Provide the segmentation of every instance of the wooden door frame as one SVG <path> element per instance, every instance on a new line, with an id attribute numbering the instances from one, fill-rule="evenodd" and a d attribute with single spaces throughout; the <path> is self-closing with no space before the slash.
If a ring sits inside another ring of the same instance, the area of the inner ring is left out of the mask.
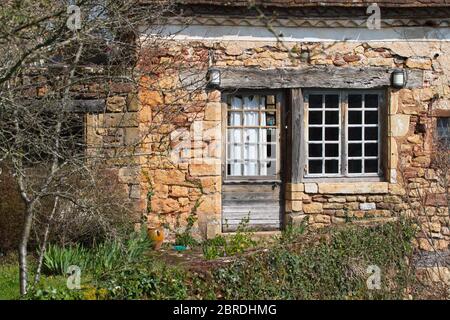
<path id="1" fill-rule="evenodd" d="M 285 197 L 286 183 L 290 181 L 287 170 L 290 160 L 287 156 L 288 153 L 286 148 L 288 128 L 291 128 L 288 124 L 288 114 L 289 104 L 288 100 L 289 94 L 289 90 L 283 89 L 238 89 L 222 91 L 221 96 L 221 128 L 222 138 L 221 167 L 222 185 L 229 184 L 239 184 L 252 183 L 259 184 L 278 183 L 280 188 L 280 197 L 279 201 L 280 211 L 280 230 L 284 229 L 285 211 Z M 227 121 L 228 97 L 239 93 L 248 94 L 248 93 L 259 94 L 273 94 L 281 97 L 277 117 L 279 134 L 278 135 L 278 144 L 277 166 L 279 169 L 277 180 L 260 178 L 256 179 L 226 180 L 227 161 L 226 157 L 227 139 Z M 223 208 L 222 197 L 221 198 L 221 208 Z"/>

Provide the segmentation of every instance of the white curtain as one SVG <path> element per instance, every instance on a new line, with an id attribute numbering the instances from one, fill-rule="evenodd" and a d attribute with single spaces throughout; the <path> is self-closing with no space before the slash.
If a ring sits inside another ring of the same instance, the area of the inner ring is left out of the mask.
<path id="1" fill-rule="evenodd" d="M 232 176 L 249 176 L 264 175 L 271 174 L 273 162 L 269 164 L 270 161 L 268 155 L 267 135 L 270 133 L 270 129 L 257 128 L 260 126 L 266 126 L 267 124 L 265 112 L 258 113 L 260 109 L 265 109 L 265 96 L 254 95 L 242 97 L 236 96 L 231 99 L 231 110 L 229 113 L 229 126 L 244 126 L 243 129 L 237 129 L 229 128 L 227 135 L 228 143 L 229 174 Z"/>
<path id="2" fill-rule="evenodd" d="M 259 140 L 260 144 L 260 175 L 267 175 L 267 164 L 268 164 L 266 160 L 267 158 L 267 134 L 268 130 L 266 129 L 260 129 L 260 136 Z M 262 111 L 261 116 L 261 126 L 265 126 L 267 125 L 266 120 L 266 113 Z M 260 108 L 263 109 L 265 108 L 265 97 L 262 97 L 261 100 Z"/>
<path id="3" fill-rule="evenodd" d="M 244 130 L 244 176 L 253 176 L 258 175 L 258 128 L 248 128 Z M 259 124 L 258 114 L 259 102 L 258 96 L 249 96 L 244 98 L 244 126 L 253 126 L 257 127 Z M 254 110 L 256 111 L 249 111 Z"/>
<path id="4" fill-rule="evenodd" d="M 241 129 L 228 129 L 228 138 L 229 144 L 228 148 L 230 163 L 230 176 L 242 176 L 241 164 L 234 160 L 242 160 L 242 148 L 241 133 Z M 242 112 L 232 112 L 229 114 L 230 120 L 229 126 L 242 126 Z M 242 109 L 243 102 L 241 98 L 237 97 L 233 97 L 231 100 L 231 109 L 236 110 Z"/>

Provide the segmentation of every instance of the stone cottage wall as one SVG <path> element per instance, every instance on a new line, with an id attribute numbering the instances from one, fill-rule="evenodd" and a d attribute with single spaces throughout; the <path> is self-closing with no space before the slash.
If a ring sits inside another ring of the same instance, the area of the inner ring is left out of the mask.
<path id="1" fill-rule="evenodd" d="M 179 59 L 198 72 L 206 74 L 209 60 L 216 66 L 225 67 L 280 68 L 299 68 L 311 65 L 327 65 L 343 68 L 354 66 L 393 67 L 425 70 L 423 88 L 411 90 L 407 89 L 396 90 L 388 89 L 388 130 L 385 134 L 389 153 L 383 159 L 387 168 L 386 181 L 374 183 L 324 183 L 286 184 L 286 221 L 295 222 L 308 217 L 310 226 L 319 227 L 351 221 L 358 223 L 385 221 L 397 218 L 401 213 L 415 216 L 421 222 L 422 230 L 417 245 L 426 250 L 447 248 L 450 240 L 448 210 L 444 190 L 440 190 L 436 182 L 435 172 L 431 165 L 433 151 L 434 111 L 441 110 L 445 114 L 448 110 L 449 85 L 448 81 L 450 44 L 432 42 L 410 43 L 405 42 L 387 43 L 287 43 L 283 44 L 254 42 L 178 42 L 169 45 L 171 49 L 162 53 L 154 63 L 167 63 Z M 220 91 L 210 91 L 200 88 L 189 92 L 183 79 L 183 72 L 169 68 L 153 79 L 143 79 L 152 83 L 150 91 L 144 83 L 139 95 L 141 104 L 138 114 L 149 114 L 152 124 L 161 123 L 160 132 L 150 135 L 143 148 L 149 155 L 140 157 L 140 188 L 141 200 L 146 203 L 142 209 L 147 213 L 151 224 L 166 222 L 173 226 L 179 221 L 183 222 L 197 205 L 198 225 L 202 234 L 213 235 L 219 231 L 221 204 L 221 130 Z M 190 148 L 192 153 L 202 150 L 209 155 L 206 161 L 197 163 L 194 155 L 191 160 L 183 162 L 173 161 L 173 154 L 169 150 L 178 147 L 179 135 L 172 130 L 183 126 L 190 132 L 196 127 L 208 132 L 206 141 L 193 141 Z M 171 119 L 162 117 L 161 112 L 168 104 L 184 111 Z M 140 122 L 139 127 L 141 134 L 146 131 L 147 122 Z M 423 205 L 424 211 L 415 209 Z M 431 244 L 427 239 L 433 239 Z"/>

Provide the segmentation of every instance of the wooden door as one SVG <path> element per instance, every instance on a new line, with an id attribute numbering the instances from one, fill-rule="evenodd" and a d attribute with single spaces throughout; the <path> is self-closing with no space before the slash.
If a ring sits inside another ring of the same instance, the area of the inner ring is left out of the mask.
<path id="1" fill-rule="evenodd" d="M 241 92 L 224 95 L 223 112 L 224 121 L 223 132 L 224 141 L 223 166 L 222 207 L 222 224 L 224 232 L 236 230 L 241 223 L 255 230 L 279 230 L 281 225 L 282 198 L 281 163 L 281 141 L 282 134 L 281 115 L 283 103 L 283 96 L 281 92 L 253 91 Z"/>

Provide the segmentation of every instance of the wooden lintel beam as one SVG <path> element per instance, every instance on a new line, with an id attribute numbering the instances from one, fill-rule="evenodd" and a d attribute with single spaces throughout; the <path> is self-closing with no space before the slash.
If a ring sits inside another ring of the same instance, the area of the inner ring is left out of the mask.
<path id="1" fill-rule="evenodd" d="M 241 88 L 252 89 L 273 89 L 296 88 L 321 88 L 364 89 L 371 89 L 387 87 L 391 85 L 391 75 L 395 68 L 369 67 L 352 67 L 314 66 L 299 69 L 289 68 L 270 69 L 248 68 L 220 68 L 221 72 L 221 83 L 220 87 L 223 89 L 237 89 Z M 408 82 L 406 88 L 419 88 L 423 87 L 423 70 L 407 70 L 408 76 Z"/>

